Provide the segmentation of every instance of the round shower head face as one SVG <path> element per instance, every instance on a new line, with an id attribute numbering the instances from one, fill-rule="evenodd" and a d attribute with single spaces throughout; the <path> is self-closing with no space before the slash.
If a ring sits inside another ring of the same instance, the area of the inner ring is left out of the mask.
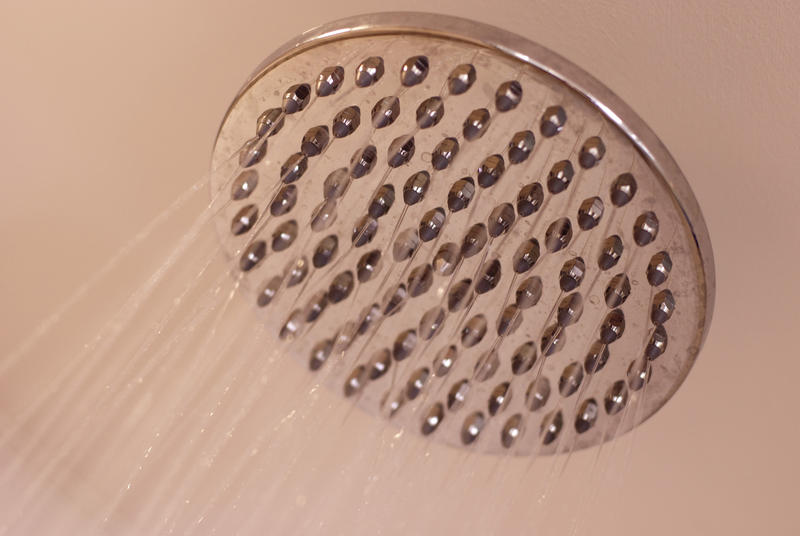
<path id="1" fill-rule="evenodd" d="M 216 176 L 214 190 L 232 199 L 219 214 L 219 232 L 261 320 L 273 328 L 275 346 L 349 401 L 381 418 L 435 440 L 482 452 L 523 454 L 546 453 L 598 444 L 641 423 L 669 399 L 688 373 L 705 337 L 713 304 L 713 262 L 704 222 L 684 177 L 652 132 L 620 101 L 588 75 L 543 48 L 494 28 L 448 17 L 390 13 L 343 21 L 312 31 L 266 60 L 236 97 L 221 127 L 214 153 L 215 167 L 233 155 L 241 166 L 234 176 Z"/>

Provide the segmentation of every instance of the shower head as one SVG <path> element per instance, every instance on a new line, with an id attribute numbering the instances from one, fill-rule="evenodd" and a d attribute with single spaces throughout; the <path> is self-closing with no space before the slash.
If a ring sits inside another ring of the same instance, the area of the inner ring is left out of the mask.
<path id="1" fill-rule="evenodd" d="M 212 163 L 218 169 L 234 155 L 236 172 L 213 175 L 213 190 L 228 198 L 218 217 L 219 234 L 258 317 L 271 329 L 281 358 L 295 360 L 346 400 L 396 425 L 435 440 L 484 453 L 541 454 L 598 444 L 638 425 L 661 407 L 681 384 L 700 350 L 710 324 L 714 297 L 714 264 L 706 226 L 688 183 L 663 145 L 635 113 L 595 79 L 557 55 L 521 37 L 483 24 L 441 15 L 399 13 L 362 16 L 335 22 L 305 33 L 267 58 L 239 91 L 221 124 Z"/>

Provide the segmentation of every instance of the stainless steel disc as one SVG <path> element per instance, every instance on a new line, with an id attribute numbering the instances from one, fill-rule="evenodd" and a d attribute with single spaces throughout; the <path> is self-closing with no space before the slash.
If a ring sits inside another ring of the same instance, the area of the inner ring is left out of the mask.
<path id="1" fill-rule="evenodd" d="M 675 162 L 649 128 L 622 102 L 592 77 L 553 53 L 521 37 L 479 23 L 436 15 L 406 13 L 372 15 L 342 20 L 310 31 L 273 53 L 243 86 L 222 122 L 214 153 L 214 168 L 233 157 L 240 167 L 233 175 L 215 176 L 214 190 L 232 198 L 219 215 L 219 234 L 250 295 L 256 315 L 271 328 L 282 353 L 364 410 L 431 439 L 483 452 L 523 454 L 547 453 L 598 444 L 641 423 L 670 399 L 692 366 L 709 327 L 714 297 L 714 268 L 708 234 L 696 200 Z"/>

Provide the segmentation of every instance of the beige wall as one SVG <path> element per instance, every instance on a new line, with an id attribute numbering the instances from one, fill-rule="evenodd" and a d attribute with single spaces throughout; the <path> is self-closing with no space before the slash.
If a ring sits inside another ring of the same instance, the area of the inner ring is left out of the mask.
<path id="1" fill-rule="evenodd" d="M 665 141 L 689 179 L 704 210 L 714 246 L 717 265 L 717 307 L 711 333 L 701 359 L 676 397 L 641 430 L 622 501 L 628 504 L 633 526 L 621 525 L 616 533 L 681 534 L 798 534 L 800 525 L 795 512 L 800 427 L 795 418 L 800 357 L 796 338 L 800 285 L 796 263 L 800 261 L 800 91 L 800 4 L 791 1 L 635 2 L 442 1 L 435 10 L 474 18 L 512 30 L 548 46 L 590 71 L 632 105 Z M 8 350 L 96 266 L 204 172 L 218 122 L 240 83 L 268 52 L 303 29 L 342 16 L 384 9 L 432 9 L 433 3 L 411 0 L 400 3 L 350 0 L 335 2 L 200 1 L 62 2 L 4 2 L 0 10 L 0 159 L 2 166 L 0 205 L 0 350 Z"/>

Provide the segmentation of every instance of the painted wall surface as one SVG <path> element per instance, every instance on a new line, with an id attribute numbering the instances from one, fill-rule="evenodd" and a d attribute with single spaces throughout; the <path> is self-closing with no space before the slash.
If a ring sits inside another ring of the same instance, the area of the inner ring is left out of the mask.
<path id="1" fill-rule="evenodd" d="M 626 2 L 578 2 L 443 0 L 437 3 L 413 0 L 400 3 L 352 0 L 333 2 L 198 1 L 74 2 L 6 0 L 0 8 L 0 161 L 3 167 L 0 182 L 0 351 L 8 351 L 97 266 L 205 171 L 219 120 L 245 76 L 275 47 L 309 27 L 344 16 L 379 10 L 433 10 L 473 18 L 511 30 L 549 47 L 591 72 L 628 102 L 665 142 L 689 179 L 707 219 L 717 262 L 717 304 L 711 332 L 699 362 L 673 400 L 640 430 L 625 487 L 618 500 L 625 505 L 626 518 L 601 522 L 597 534 L 800 534 L 795 502 L 800 471 L 800 428 L 796 416 L 800 353 L 797 336 L 800 302 L 800 144 L 797 131 L 800 126 L 800 4 L 792 1 Z"/>

